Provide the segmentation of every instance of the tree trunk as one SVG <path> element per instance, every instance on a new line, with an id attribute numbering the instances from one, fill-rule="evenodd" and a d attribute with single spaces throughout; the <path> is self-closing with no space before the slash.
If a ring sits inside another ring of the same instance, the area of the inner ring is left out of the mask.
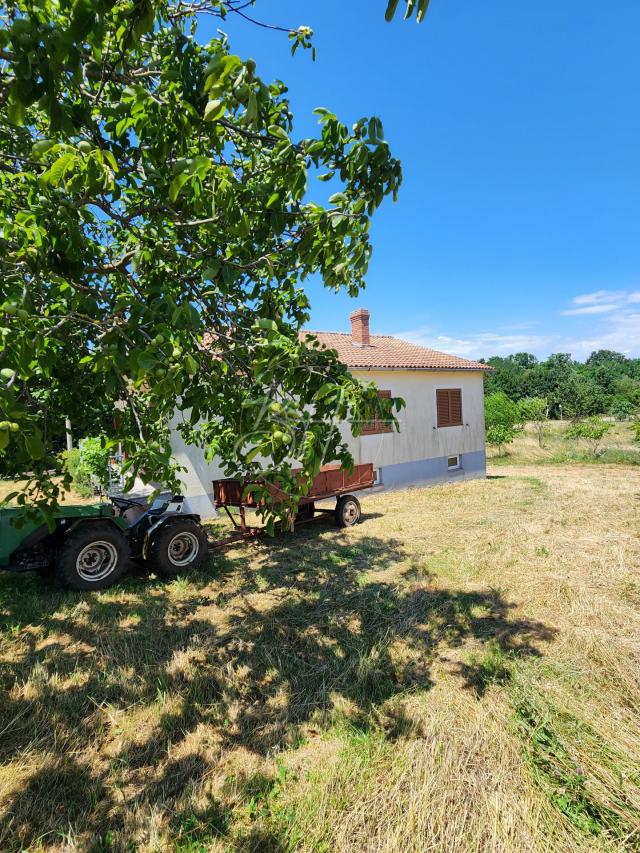
<path id="1" fill-rule="evenodd" d="M 73 440 L 71 422 L 69 418 L 65 416 L 65 425 L 66 441 L 67 451 L 71 451 L 73 448 Z"/>

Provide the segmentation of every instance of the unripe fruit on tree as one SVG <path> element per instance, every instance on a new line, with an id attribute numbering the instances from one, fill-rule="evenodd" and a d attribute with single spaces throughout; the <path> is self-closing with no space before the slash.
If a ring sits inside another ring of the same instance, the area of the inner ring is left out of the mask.
<path id="1" fill-rule="evenodd" d="M 8 421 L 4 420 L 0 422 L 0 431 L 8 431 L 10 428 L 10 424 Z"/>
<path id="2" fill-rule="evenodd" d="M 172 354 L 173 358 L 178 358 L 182 357 L 183 353 L 183 349 L 181 347 L 177 346 L 173 348 Z"/>
<path id="3" fill-rule="evenodd" d="M 14 303 L 6 303 L 2 309 L 3 313 L 9 315 L 13 315 L 17 312 L 18 306 Z"/>
<path id="4" fill-rule="evenodd" d="M 284 438 L 284 434 L 281 430 L 276 430 L 273 434 L 273 440 L 277 443 L 281 443 Z"/>
<path id="5" fill-rule="evenodd" d="M 8 381 L 13 379 L 15 375 L 15 370 L 8 368 L 3 368 L 0 372 L 0 376 Z"/>
<path id="6" fill-rule="evenodd" d="M 90 153 L 94 149 L 91 143 L 85 140 L 78 142 L 77 148 L 80 152 L 84 154 Z"/>
<path id="7" fill-rule="evenodd" d="M 9 425 L 9 430 L 14 433 L 18 432 L 20 428 L 18 423 L 14 422 L 10 422 Z"/>
<path id="8" fill-rule="evenodd" d="M 164 337 L 160 334 L 156 336 L 155 336 L 153 340 L 153 344 L 157 346 L 161 346 L 164 342 Z"/>
<path id="9" fill-rule="evenodd" d="M 29 317 L 29 313 L 25 309 L 19 308 L 18 308 L 15 313 L 18 318 L 23 320 L 28 318 Z"/>
<path id="10" fill-rule="evenodd" d="M 164 367 L 159 367 L 155 369 L 155 374 L 158 378 L 162 378 L 166 375 L 166 371 Z"/>

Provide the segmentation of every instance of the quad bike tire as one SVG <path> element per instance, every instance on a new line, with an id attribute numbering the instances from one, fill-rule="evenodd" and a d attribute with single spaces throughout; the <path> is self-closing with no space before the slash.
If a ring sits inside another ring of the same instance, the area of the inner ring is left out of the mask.
<path id="1" fill-rule="evenodd" d="M 66 588 L 80 591 L 99 590 L 109 587 L 119 579 L 126 570 L 130 554 L 130 548 L 125 536 L 116 526 L 105 522 L 97 523 L 80 524 L 66 535 L 55 556 L 55 574 L 60 583 Z"/>
<path id="2" fill-rule="evenodd" d="M 206 534 L 201 525 L 192 519 L 181 519 L 163 525 L 156 531 L 152 533 L 152 537 L 148 550 L 146 562 L 151 570 L 164 577 L 175 577 L 198 567 L 206 557 L 208 552 L 208 540 Z"/>

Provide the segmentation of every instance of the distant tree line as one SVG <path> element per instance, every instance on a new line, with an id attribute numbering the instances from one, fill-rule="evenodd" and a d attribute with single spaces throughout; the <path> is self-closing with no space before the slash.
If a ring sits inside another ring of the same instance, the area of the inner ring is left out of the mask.
<path id="1" fill-rule="evenodd" d="M 620 418 L 630 417 L 640 409 L 640 358 L 628 358 L 621 353 L 607 350 L 599 350 L 592 353 L 584 363 L 573 360 L 570 354 L 562 353 L 553 354 L 541 362 L 531 353 L 519 353 L 505 357 L 497 356 L 480 360 L 494 367 L 494 372 L 485 378 L 485 394 L 490 395 L 501 391 L 511 400 L 516 403 L 526 398 L 541 398 L 547 401 L 549 418 L 578 418 L 602 414 L 610 414 Z"/>

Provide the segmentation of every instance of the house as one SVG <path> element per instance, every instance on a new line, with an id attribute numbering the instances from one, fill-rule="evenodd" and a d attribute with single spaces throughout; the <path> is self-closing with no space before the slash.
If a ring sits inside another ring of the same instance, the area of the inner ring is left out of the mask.
<path id="1" fill-rule="evenodd" d="M 490 368 L 484 364 L 417 345 L 392 336 L 369 334 L 370 314 L 361 307 L 350 315 L 351 333 L 327 332 L 309 332 L 328 348 L 334 349 L 356 378 L 376 382 L 380 394 L 402 397 L 407 405 L 399 414 L 400 432 L 395 431 L 385 422 L 367 422 L 360 436 L 354 438 L 346 424 L 343 430 L 356 463 L 373 462 L 378 484 L 386 488 L 433 484 L 486 476 L 483 376 Z M 224 475 L 216 465 L 206 463 L 202 450 L 184 444 L 179 433 L 173 431 L 172 444 L 176 458 L 187 470 L 182 476 L 189 507 L 204 517 L 214 514 L 212 502 L 212 480 Z"/>

